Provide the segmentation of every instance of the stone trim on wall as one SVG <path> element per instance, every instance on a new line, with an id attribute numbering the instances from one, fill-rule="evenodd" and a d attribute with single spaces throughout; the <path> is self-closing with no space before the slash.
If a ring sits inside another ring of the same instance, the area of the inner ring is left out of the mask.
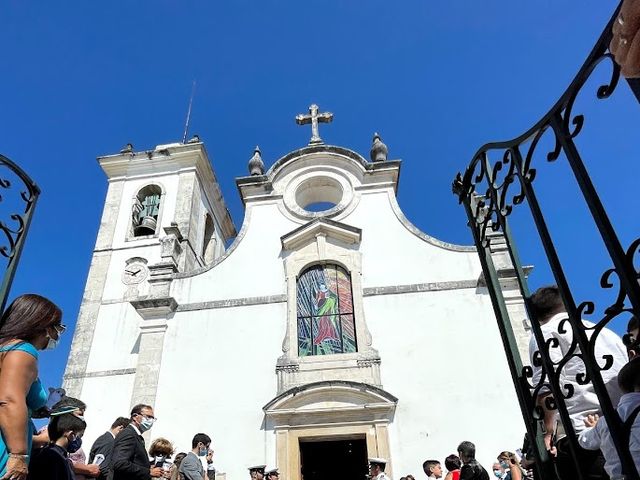
<path id="1" fill-rule="evenodd" d="M 367 287 L 363 288 L 363 296 L 370 296 L 400 294 L 427 292 L 451 290 L 475 288 L 478 286 L 478 279 L 472 280 L 449 281 L 441 282 L 435 282 L 416 284 L 400 285 L 396 285 L 380 287 Z"/>
<path id="2" fill-rule="evenodd" d="M 107 370 L 90 372 L 86 372 L 82 374 L 70 374 L 64 375 L 63 379 L 82 378 L 86 378 L 103 377 L 110 376 L 129 375 L 137 373 L 135 368 L 129 368 L 127 369 L 123 369 Z"/>
<path id="3" fill-rule="evenodd" d="M 135 241 L 136 244 L 127 245 L 122 247 L 114 247 L 96 248 L 93 253 L 112 252 L 145 248 L 151 246 L 157 246 L 159 242 L 159 237 L 154 235 L 151 236 L 140 237 L 136 237 L 141 239 Z"/>
<path id="4" fill-rule="evenodd" d="M 238 307 L 276 303 L 283 303 L 287 301 L 286 295 L 282 294 L 280 295 L 254 297 L 248 297 L 195 303 L 179 305 L 176 311 L 191 311 Z"/>
<path id="5" fill-rule="evenodd" d="M 478 280 L 460 280 L 458 281 L 453 281 L 422 283 L 418 284 L 396 285 L 377 287 L 367 287 L 363 288 L 363 297 L 373 296 L 417 293 L 476 288 L 478 287 Z M 193 303 L 178 305 L 176 312 L 207 310 L 212 309 L 229 308 L 278 303 L 284 303 L 288 300 L 286 294 L 279 294 L 277 295 L 248 297 Z M 102 305 L 108 305 L 122 303 L 126 301 L 122 299 L 103 300 Z"/>

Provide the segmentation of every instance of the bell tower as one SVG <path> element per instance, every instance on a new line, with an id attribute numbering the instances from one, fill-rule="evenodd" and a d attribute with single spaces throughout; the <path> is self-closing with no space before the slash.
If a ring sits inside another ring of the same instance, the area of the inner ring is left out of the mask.
<path id="1" fill-rule="evenodd" d="M 176 307 L 168 291 L 173 275 L 191 273 L 209 268 L 224 254 L 227 242 L 237 234 L 226 206 L 204 144 L 195 136 L 190 142 L 159 145 L 151 150 L 136 152 L 130 143 L 117 154 L 99 157 L 98 162 L 108 178 L 108 190 L 65 376 L 64 384 L 69 395 L 81 397 L 84 383 L 95 376 L 128 375 L 138 370 L 145 354 L 140 319 L 167 318 Z M 124 333 L 139 338 L 122 361 L 122 369 L 116 371 L 103 369 L 105 355 L 111 354 L 104 347 Z"/>

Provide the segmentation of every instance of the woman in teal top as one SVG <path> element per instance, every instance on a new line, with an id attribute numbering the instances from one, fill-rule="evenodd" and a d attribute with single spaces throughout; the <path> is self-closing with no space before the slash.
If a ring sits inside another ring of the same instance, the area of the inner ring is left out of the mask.
<path id="1" fill-rule="evenodd" d="M 47 400 L 47 395 L 38 378 L 38 350 L 52 349 L 57 345 L 59 337 L 65 328 L 61 323 L 62 314 L 60 309 L 46 298 L 33 294 L 19 296 L 0 317 L 0 480 L 8 479 L 23 480 L 27 478 L 29 457 L 32 437 L 35 429 L 30 417 L 32 412 L 44 406 Z"/>

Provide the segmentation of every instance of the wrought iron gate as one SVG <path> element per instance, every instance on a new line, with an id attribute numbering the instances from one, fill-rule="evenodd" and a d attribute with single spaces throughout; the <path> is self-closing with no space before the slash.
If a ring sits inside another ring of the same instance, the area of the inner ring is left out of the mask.
<path id="1" fill-rule="evenodd" d="M 486 144 L 478 150 L 463 175 L 459 173 L 453 183 L 453 189 L 466 211 L 507 355 L 510 369 L 529 437 L 533 440 L 539 478 L 550 480 L 556 478 L 556 473 L 543 441 L 542 413 L 535 400 L 542 388 L 551 389 L 553 400 L 547 405 L 557 410 L 567 433 L 576 466 L 576 479 L 582 479 L 575 455 L 578 444 L 565 402 L 572 392 L 565 392 L 559 382 L 563 365 L 574 356 L 584 361 L 586 376 L 576 379 L 577 383 L 592 383 L 613 438 L 627 480 L 640 480 L 629 450 L 629 429 L 625 427 L 607 393 L 601 372 L 611 366 L 600 367 L 594 356 L 594 346 L 601 330 L 614 318 L 626 312 L 640 317 L 640 298 L 639 273 L 634 266 L 634 255 L 640 248 L 640 239 L 635 240 L 625 249 L 618 238 L 586 169 L 574 140 L 583 127 L 584 117 L 572 113 L 575 100 L 598 64 L 608 62 L 611 68 L 611 78 L 596 90 L 597 99 L 607 99 L 613 94 L 620 77 L 620 71 L 607 49 L 612 37 L 611 28 L 618 15 L 619 6 L 586 61 L 571 84 L 551 110 L 529 130 L 513 140 Z M 577 305 L 536 195 L 534 155 L 544 134 L 552 135 L 556 147 L 545 156 L 549 162 L 556 161 L 563 152 L 609 255 L 612 267 L 603 274 L 600 280 L 601 287 L 610 289 L 619 284 L 615 302 L 607 307 L 595 327 L 586 327 L 581 320 L 583 313 L 594 313 L 594 303 L 587 301 Z M 489 248 L 495 236 L 503 237 L 515 270 L 521 295 L 527 300 L 530 296 L 525 275 L 517 253 L 509 226 L 510 217 L 522 203 L 528 205 L 539 237 L 568 314 L 568 325 L 559 327 L 573 330 L 573 342 L 567 354 L 558 363 L 551 360 L 549 353 L 551 340 L 546 341 L 539 325 L 532 321 L 532 328 L 539 350 L 534 357 L 534 363 L 542 368 L 542 376 L 538 384 L 532 385 L 533 368 L 522 365 L 496 269 Z M 628 84 L 640 102 L 640 81 L 630 80 Z"/>
<path id="2" fill-rule="evenodd" d="M 5 236 L 0 239 L 0 258 L 4 258 L 5 271 L 0 286 L 0 312 L 4 311 L 5 305 L 22 251 L 28 230 L 40 192 L 39 188 L 31 178 L 17 165 L 5 156 L 0 154 L 0 167 L 4 167 L 0 177 L 0 206 L 3 210 L 0 214 L 0 232 Z M 5 222 L 4 217 L 8 217 Z"/>

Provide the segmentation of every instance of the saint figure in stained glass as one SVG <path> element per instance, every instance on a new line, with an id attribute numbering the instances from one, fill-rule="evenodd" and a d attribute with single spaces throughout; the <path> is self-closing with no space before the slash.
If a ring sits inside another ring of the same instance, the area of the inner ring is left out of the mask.
<path id="1" fill-rule="evenodd" d="M 348 353 L 356 351 L 356 341 L 352 302 L 351 280 L 347 271 L 337 265 L 330 264 L 310 267 L 299 276 L 297 283 L 298 335 L 298 348 L 300 356 L 333 354 L 338 353 Z"/>
<path id="2" fill-rule="evenodd" d="M 318 332 L 313 341 L 314 345 L 320 345 L 327 340 L 339 340 L 338 336 L 337 327 L 335 323 L 336 317 L 338 313 L 338 298 L 336 294 L 328 289 L 325 284 L 320 284 L 319 289 L 316 295 L 315 307 L 319 318 L 318 323 Z"/>

